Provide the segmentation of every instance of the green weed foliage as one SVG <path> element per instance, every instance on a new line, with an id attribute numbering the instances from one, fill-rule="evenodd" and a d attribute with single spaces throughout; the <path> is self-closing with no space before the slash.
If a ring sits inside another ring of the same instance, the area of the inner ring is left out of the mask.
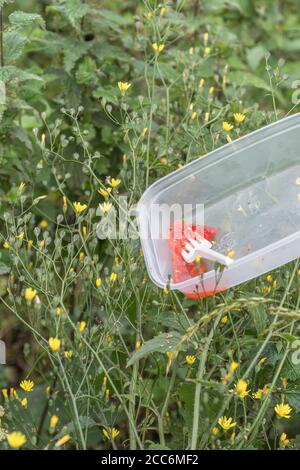
<path id="1" fill-rule="evenodd" d="M 34 449 L 299 449 L 300 367 L 292 359 L 299 331 L 300 273 L 298 261 L 252 281 L 203 300 L 186 299 L 182 294 L 156 288 L 149 280 L 138 240 L 99 240 L 96 231 L 101 212 L 118 208 L 118 195 L 126 195 L 134 205 L 151 182 L 233 139 L 299 110 L 292 97 L 299 74 L 300 28 L 299 7 L 297 0 L 176 0 L 172 1 L 24 0 L 0 0 L 4 24 L 0 73 L 0 254 L 1 338 L 7 346 L 7 366 L 0 366 L 0 450 L 15 447 Z M 245 117 L 239 124 L 234 116 L 239 113 Z M 230 131 L 224 130 L 224 122 L 234 126 Z"/>

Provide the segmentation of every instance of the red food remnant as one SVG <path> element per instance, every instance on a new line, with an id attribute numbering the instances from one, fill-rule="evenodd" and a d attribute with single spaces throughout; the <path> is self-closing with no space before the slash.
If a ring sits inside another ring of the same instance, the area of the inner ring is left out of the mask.
<path id="1" fill-rule="evenodd" d="M 172 277 L 174 282 L 177 283 L 184 281 L 203 274 L 206 270 L 206 265 L 205 261 L 201 259 L 199 263 L 194 262 L 190 263 L 185 262 L 181 254 L 183 249 L 184 249 L 189 237 L 195 237 L 196 233 L 202 236 L 208 240 L 212 240 L 216 234 L 216 230 L 209 227 L 204 227 L 188 224 L 184 221 L 180 220 L 175 222 L 170 228 L 169 246 L 172 254 Z M 194 296 L 191 298 L 199 298 L 201 294 L 196 292 L 194 294 L 190 294 L 187 296 Z M 207 293 L 203 296 L 207 297 Z"/>

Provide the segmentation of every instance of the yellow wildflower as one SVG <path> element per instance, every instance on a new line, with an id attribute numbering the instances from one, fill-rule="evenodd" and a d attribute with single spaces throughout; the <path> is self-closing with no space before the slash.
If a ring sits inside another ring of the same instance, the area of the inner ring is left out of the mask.
<path id="1" fill-rule="evenodd" d="M 71 350 L 69 351 L 65 351 L 64 354 L 65 358 L 70 360 L 70 358 L 71 360 L 73 356 L 73 352 Z"/>
<path id="2" fill-rule="evenodd" d="M 263 393 L 263 389 L 259 389 L 253 394 L 253 398 L 258 399 L 256 400 L 261 400 Z"/>
<path id="3" fill-rule="evenodd" d="M 288 379 L 286 378 L 282 377 L 280 378 L 282 383 L 282 384 L 284 388 L 286 388 L 288 384 Z"/>
<path id="4" fill-rule="evenodd" d="M 12 449 L 18 449 L 22 447 L 27 441 L 26 436 L 20 432 L 15 431 L 13 432 L 8 434 L 7 437 L 7 441 L 9 445 Z"/>
<path id="5" fill-rule="evenodd" d="M 234 127 L 234 126 L 226 121 L 225 120 L 222 124 L 223 130 L 226 132 L 230 132 Z"/>
<path id="6" fill-rule="evenodd" d="M 292 411 L 292 409 L 288 404 L 280 403 L 282 404 L 277 404 L 274 408 L 274 409 L 276 413 L 280 418 L 289 419 Z"/>
<path id="7" fill-rule="evenodd" d="M 152 46 L 153 50 L 157 53 L 159 53 L 163 51 L 165 47 L 164 44 L 153 43 Z"/>
<path id="8" fill-rule="evenodd" d="M 109 279 L 110 279 L 110 282 L 113 283 L 117 280 L 117 274 L 114 272 L 112 272 Z"/>
<path id="9" fill-rule="evenodd" d="M 82 204 L 79 202 L 74 202 L 73 205 L 75 210 L 77 214 L 81 214 L 87 207 L 87 205 L 86 204 Z"/>
<path id="10" fill-rule="evenodd" d="M 267 359 L 267 357 L 263 357 L 259 360 L 258 364 L 260 365 L 263 365 Z"/>
<path id="11" fill-rule="evenodd" d="M 189 365 L 193 365 L 195 363 L 196 359 L 197 358 L 193 355 L 188 355 L 184 358 L 186 359 L 186 363 Z"/>
<path id="12" fill-rule="evenodd" d="M 27 408 L 28 403 L 28 399 L 27 398 L 23 398 L 21 401 L 21 403 L 22 407 Z"/>
<path id="13" fill-rule="evenodd" d="M 121 432 L 114 427 L 112 428 L 103 428 L 102 432 L 103 432 L 104 437 L 109 440 L 115 440 L 119 435 L 120 433 Z"/>
<path id="14" fill-rule="evenodd" d="M 51 337 L 50 339 L 49 337 L 48 343 L 50 348 L 53 352 L 57 352 L 60 351 L 61 345 L 61 341 L 60 339 Z"/>
<path id="15" fill-rule="evenodd" d="M 30 380 L 23 380 L 22 382 L 21 380 L 20 386 L 25 392 L 29 392 L 33 391 L 34 387 L 34 382 Z"/>
<path id="16" fill-rule="evenodd" d="M 10 397 L 13 398 L 17 399 L 18 397 L 17 393 L 15 389 L 16 388 L 11 387 L 10 390 Z"/>
<path id="17" fill-rule="evenodd" d="M 175 354 L 176 353 L 172 351 L 168 351 L 167 353 L 166 351 L 166 355 L 169 360 L 172 360 L 174 358 Z"/>
<path id="18" fill-rule="evenodd" d="M 121 179 L 117 179 L 113 178 L 109 180 L 108 179 L 108 184 L 112 187 L 110 188 L 115 188 L 119 186 L 121 183 L 122 182 Z"/>
<path id="19" fill-rule="evenodd" d="M 49 225 L 47 220 L 43 219 L 39 224 L 39 227 L 42 229 L 47 229 Z"/>
<path id="20" fill-rule="evenodd" d="M 238 363 L 234 361 L 230 364 L 229 371 L 232 373 L 234 373 L 237 368 L 239 367 L 239 363 Z"/>
<path id="21" fill-rule="evenodd" d="M 125 82 L 119 81 L 118 83 L 118 87 L 121 92 L 124 93 L 131 87 L 131 84 L 127 82 Z"/>
<path id="22" fill-rule="evenodd" d="M 2 390 L 2 394 L 5 399 L 9 398 L 8 397 L 8 392 L 7 388 L 3 388 Z"/>
<path id="23" fill-rule="evenodd" d="M 215 435 L 216 435 L 220 432 L 218 428 L 216 427 L 215 426 L 212 430 L 212 434 Z"/>
<path id="24" fill-rule="evenodd" d="M 55 429 L 58 423 L 59 419 L 57 415 L 52 415 L 50 419 L 50 427 L 51 429 Z"/>
<path id="25" fill-rule="evenodd" d="M 162 7 L 160 11 L 160 16 L 162 16 L 166 13 L 167 9 L 166 7 Z"/>
<path id="26" fill-rule="evenodd" d="M 37 291 L 36 290 L 31 288 L 31 287 L 25 289 L 25 295 L 24 293 L 25 299 L 26 301 L 31 302 L 36 296 L 37 295 Z"/>
<path id="27" fill-rule="evenodd" d="M 57 316 L 63 315 L 62 314 L 63 312 L 63 308 L 61 307 L 57 307 L 55 311 Z"/>
<path id="28" fill-rule="evenodd" d="M 204 55 L 205 57 L 209 55 L 211 51 L 211 48 L 209 47 L 205 47 L 204 50 Z"/>
<path id="29" fill-rule="evenodd" d="M 84 252 L 80 252 L 79 256 L 79 260 L 82 261 L 83 261 L 85 257 L 85 253 Z"/>
<path id="30" fill-rule="evenodd" d="M 206 32 L 203 34 L 203 41 L 205 46 L 207 46 L 209 38 L 209 34 L 210 33 Z"/>
<path id="31" fill-rule="evenodd" d="M 233 114 L 235 122 L 238 124 L 242 123 L 245 119 L 246 116 L 244 114 L 238 113 L 234 113 L 234 116 Z"/>
<path id="32" fill-rule="evenodd" d="M 287 438 L 287 434 L 283 432 L 280 437 L 280 443 L 283 447 L 287 447 L 289 443 L 289 439 Z"/>
<path id="33" fill-rule="evenodd" d="M 3 248 L 5 249 L 9 249 L 10 247 L 10 246 L 9 242 L 5 241 L 3 244 Z"/>
<path id="34" fill-rule="evenodd" d="M 141 341 L 139 340 L 136 341 L 135 349 L 138 350 L 141 348 Z"/>
<path id="35" fill-rule="evenodd" d="M 98 191 L 98 193 L 104 197 L 108 197 L 112 190 L 112 188 L 108 188 L 106 189 L 100 188 Z"/>
<path id="36" fill-rule="evenodd" d="M 97 278 L 95 282 L 97 288 L 98 286 L 98 288 L 101 287 L 102 283 L 102 282 L 101 278 Z"/>
<path id="37" fill-rule="evenodd" d="M 198 87 L 200 88 L 198 89 L 202 89 L 204 87 L 205 81 L 202 77 L 199 81 Z"/>
<path id="38" fill-rule="evenodd" d="M 21 241 L 23 241 L 25 234 L 23 230 L 22 232 L 20 232 L 17 236 L 17 238 Z"/>
<path id="39" fill-rule="evenodd" d="M 221 318 L 221 322 L 222 324 L 226 324 L 228 321 L 228 316 L 226 315 Z"/>
<path id="40" fill-rule="evenodd" d="M 71 436 L 68 434 L 65 435 L 61 437 L 63 438 L 61 438 L 56 442 L 55 447 L 58 448 L 62 446 L 71 440 Z"/>
<path id="41" fill-rule="evenodd" d="M 233 418 L 232 417 L 228 418 L 225 416 L 223 416 L 219 418 L 218 423 L 225 431 L 229 430 L 229 429 L 234 427 L 238 424 L 235 422 L 233 422 Z"/>
<path id="42" fill-rule="evenodd" d="M 110 395 L 110 391 L 111 390 L 107 389 L 105 391 L 105 396 L 106 400 L 109 400 Z"/>
<path id="43" fill-rule="evenodd" d="M 19 192 L 22 193 L 26 185 L 26 183 L 25 182 L 21 182 L 18 189 Z"/>
<path id="44" fill-rule="evenodd" d="M 66 196 L 63 196 L 63 211 L 66 212 L 67 208 L 67 200 Z"/>
<path id="45" fill-rule="evenodd" d="M 191 116 L 191 120 L 195 120 L 197 118 L 198 114 L 198 113 L 194 111 Z"/>
<path id="46" fill-rule="evenodd" d="M 82 332 L 86 329 L 86 325 L 87 325 L 85 321 L 81 321 L 79 324 L 79 331 Z"/>
<path id="47" fill-rule="evenodd" d="M 249 394 L 249 390 L 247 390 L 248 385 L 246 381 L 242 379 L 240 379 L 237 383 L 235 388 L 236 392 L 236 393 L 239 397 L 243 399 L 244 398 Z"/>

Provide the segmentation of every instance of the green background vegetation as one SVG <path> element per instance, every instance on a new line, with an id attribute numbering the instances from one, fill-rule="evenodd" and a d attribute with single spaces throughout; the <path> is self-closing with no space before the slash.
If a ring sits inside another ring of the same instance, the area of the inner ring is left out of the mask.
<path id="1" fill-rule="evenodd" d="M 100 203 L 105 201 L 96 190 L 107 186 L 107 177 L 120 178 L 122 182 L 114 192 L 113 205 L 118 192 L 135 204 L 150 183 L 190 161 L 227 142 L 222 121 L 233 122 L 233 113 L 243 112 L 247 119 L 229 133 L 233 139 L 299 110 L 292 102 L 293 82 L 300 79 L 300 16 L 298 0 L 187 0 L 166 2 L 122 0 L 34 0 L 0 1 L 4 14 L 3 54 L 0 78 L 7 97 L 0 102 L 0 252 L 1 338 L 7 343 L 8 365 L 0 368 L 0 388 L 16 387 L 19 399 L 28 398 L 27 409 L 16 398 L 1 398 L 5 413 L 0 422 L 4 432 L 19 431 L 27 436 L 26 448 L 53 448 L 60 437 L 68 433 L 72 437 L 66 447 L 82 449 L 124 448 L 279 449 L 279 436 L 286 431 L 290 448 L 299 448 L 300 366 L 291 362 L 292 345 L 298 335 L 300 273 L 297 261 L 272 273 L 272 282 L 263 277 L 207 299 L 196 301 L 184 298 L 180 293 L 159 291 L 148 279 L 138 241 L 98 241 L 96 234 Z M 237 424 L 232 432 L 211 433 L 221 415 L 232 417 Z M 293 410 L 291 419 L 277 419 L 273 407 L 284 400 Z M 244 378 L 252 392 L 242 400 L 233 392 L 237 379 Z M 34 390 L 26 395 L 18 386 L 24 377 L 35 381 Z M 49 336 L 61 339 L 61 352 L 53 353 L 48 347 Z M 121 432 L 116 439 L 105 439 L 102 430 L 114 427 Z M 228 382 L 223 380 L 233 360 L 240 364 Z M 77 200 L 89 207 L 78 217 L 72 205 Z M 31 303 L 23 298 L 29 286 L 39 294 Z M 267 385 L 268 392 L 258 401 L 251 394 Z M 123 96 L 117 86 L 119 80 L 132 85 Z M 60 417 L 55 431 L 48 428 L 51 415 Z M 159 55 L 154 54 L 152 43 L 166 45 Z M 186 363 L 186 354 L 197 358 L 192 367 Z M 87 328 L 80 333 L 78 323 L 85 320 Z M 171 361 L 165 356 L 168 351 L 177 352 Z M 72 359 L 65 358 L 64 351 L 73 351 Z M 5 438 L 0 444 L 1 449 L 9 448 Z M 118 274 L 115 282 L 109 280 L 112 272 Z M 98 278 L 103 282 L 100 288 L 95 285 Z M 143 345 L 135 352 L 137 340 Z M 18 188 L 25 181 L 23 192 Z"/>

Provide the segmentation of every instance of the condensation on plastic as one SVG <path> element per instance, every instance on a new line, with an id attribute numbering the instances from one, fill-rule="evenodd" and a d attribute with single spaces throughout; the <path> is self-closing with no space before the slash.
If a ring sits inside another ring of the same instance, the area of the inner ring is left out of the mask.
<path id="1" fill-rule="evenodd" d="M 149 276 L 156 285 L 163 288 L 167 285 L 172 289 L 188 293 L 198 292 L 202 294 L 226 289 L 256 277 L 300 257 L 300 186 L 295 183 L 300 176 L 300 113 L 271 124 L 236 140 L 196 160 L 156 182 L 146 190 L 137 207 L 137 215 L 143 252 Z M 215 250 L 225 253 L 229 248 L 235 251 L 235 263 L 218 275 L 213 267 L 201 276 L 178 283 L 168 283 L 172 274 L 171 255 L 166 239 L 144 239 L 143 234 L 157 224 L 156 213 L 150 210 L 153 204 L 170 204 L 204 204 L 205 225 L 213 227 L 217 230 Z"/>

